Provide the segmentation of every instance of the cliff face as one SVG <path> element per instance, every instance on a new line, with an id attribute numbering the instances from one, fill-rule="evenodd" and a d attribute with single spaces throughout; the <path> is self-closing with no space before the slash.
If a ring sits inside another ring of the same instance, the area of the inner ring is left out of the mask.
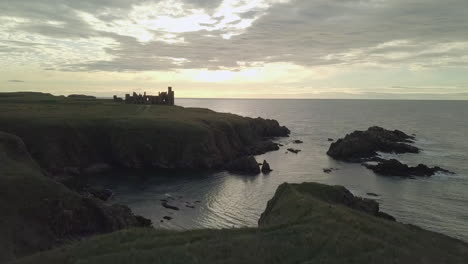
<path id="1" fill-rule="evenodd" d="M 71 171 L 82 171 L 97 164 L 106 164 L 116 167 L 136 169 L 169 168 L 192 169 L 204 169 L 221 168 L 227 162 L 238 156 L 263 153 L 279 148 L 268 138 L 288 136 L 289 130 L 273 120 L 246 118 L 231 114 L 222 114 L 205 109 L 174 107 L 151 105 L 132 105 L 118 104 L 100 100 L 89 101 L 62 99 L 52 102 L 6 102 L 0 106 L 0 129 L 19 136 L 23 139 L 32 156 L 45 169 L 50 172 Z"/>
<path id="2" fill-rule="evenodd" d="M 50 179 L 42 174 L 39 167 L 29 154 L 22 140 L 16 136 L 0 131 L 0 258 L 0 262 L 13 258 L 30 254 L 41 250 L 45 250 L 71 239 L 75 239 L 94 234 L 110 232 L 132 226 L 142 226 L 143 224 L 139 217 L 134 216 L 128 207 L 116 205 L 108 206 L 92 198 L 83 197 L 69 190 L 65 186 Z"/>

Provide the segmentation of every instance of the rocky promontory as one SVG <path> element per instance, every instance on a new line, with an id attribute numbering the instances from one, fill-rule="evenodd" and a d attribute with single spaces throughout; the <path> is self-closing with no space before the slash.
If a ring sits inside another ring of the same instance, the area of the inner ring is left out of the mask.
<path id="1" fill-rule="evenodd" d="M 429 167 L 423 164 L 420 164 L 414 167 L 411 167 L 395 159 L 391 159 L 389 160 L 383 160 L 375 164 L 364 164 L 364 166 L 378 174 L 386 176 L 392 176 L 409 177 L 418 176 L 422 177 L 424 176 L 428 177 L 433 175 L 438 172 L 453 174 L 453 172 L 447 170 L 439 167 L 438 166 L 434 167 Z"/>
<path id="2" fill-rule="evenodd" d="M 380 127 L 374 126 L 365 131 L 355 131 L 351 133 L 331 144 L 327 154 L 334 159 L 350 162 L 361 162 L 375 159 L 377 156 L 377 152 L 392 153 L 419 153 L 420 150 L 416 147 L 408 144 L 413 142 L 414 137 L 406 134 L 402 131 L 396 130 L 391 131 Z"/>
<path id="3" fill-rule="evenodd" d="M 172 106 L 122 104 L 100 99 L 92 100 L 82 100 L 45 95 L 38 98 L 19 94 L 15 99 L 0 96 L 0 128 L 9 133 L 17 135 L 23 139 L 30 153 L 43 169 L 50 175 L 73 174 L 78 175 L 93 171 L 97 168 L 132 169 L 222 169 L 228 163 L 243 156 L 256 155 L 279 149 L 278 145 L 271 140 L 276 137 L 287 137 L 290 131 L 275 120 L 243 117 L 234 114 L 218 113 L 207 109 Z"/>

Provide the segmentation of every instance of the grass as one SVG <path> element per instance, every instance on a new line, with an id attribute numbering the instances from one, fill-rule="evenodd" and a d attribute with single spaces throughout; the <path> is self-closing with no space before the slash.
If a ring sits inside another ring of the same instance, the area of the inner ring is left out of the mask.
<path id="1" fill-rule="evenodd" d="M 128 263 L 142 264 L 152 263 L 329 263 L 465 263 L 468 256 L 468 247 L 466 243 L 412 226 L 385 220 L 334 203 L 329 199 L 337 189 L 332 187 L 311 183 L 297 185 L 285 184 L 279 187 L 266 216 L 268 224 L 255 228 L 224 230 L 196 230 L 181 232 L 161 230 L 133 229 L 96 237 L 20 260 L 15 263 L 91 263 L 107 264 Z"/>

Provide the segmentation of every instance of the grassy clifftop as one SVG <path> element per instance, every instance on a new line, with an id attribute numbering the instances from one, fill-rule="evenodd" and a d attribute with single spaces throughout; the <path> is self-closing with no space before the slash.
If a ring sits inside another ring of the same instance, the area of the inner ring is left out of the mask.
<path id="1" fill-rule="evenodd" d="M 180 232 L 155 230 L 151 231 L 138 229 L 127 230 L 82 241 L 72 245 L 46 252 L 20 260 L 16 263 L 140 263 L 319 263 L 461 263 L 465 263 L 468 258 L 468 244 L 442 235 L 374 216 L 355 207 L 349 203 L 343 203 L 349 196 L 347 190 L 342 187 L 321 185 L 314 183 L 281 185 L 262 216 L 259 228 L 254 228 L 231 230 L 199 230 Z"/>
<path id="2" fill-rule="evenodd" d="M 289 132 L 287 128 L 279 126 L 278 122 L 271 120 L 247 118 L 231 114 L 217 113 L 208 109 L 175 107 L 154 105 L 138 105 L 115 103 L 110 100 L 82 99 L 67 98 L 37 93 L 9 93 L 0 95 L 0 130 L 20 136 L 26 144 L 31 154 L 43 168 L 49 171 L 59 171 L 65 168 L 84 169 L 90 166 L 104 163 L 119 167 L 134 168 L 188 168 L 193 169 L 218 168 L 230 160 L 241 155 L 261 153 L 276 148 L 271 142 L 265 141 L 266 137 L 286 136 Z"/>

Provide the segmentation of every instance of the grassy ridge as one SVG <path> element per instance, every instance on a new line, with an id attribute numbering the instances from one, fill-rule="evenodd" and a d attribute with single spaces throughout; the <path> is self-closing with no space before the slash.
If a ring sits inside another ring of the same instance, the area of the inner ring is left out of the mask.
<path id="1" fill-rule="evenodd" d="M 269 204 L 260 228 L 253 228 L 229 230 L 198 230 L 181 232 L 157 230 L 152 231 L 137 229 L 127 230 L 82 241 L 72 245 L 46 252 L 19 261 L 16 263 L 97 263 L 101 264 L 116 263 L 250 263 L 435 263 L 465 263 L 468 256 L 468 245 L 458 240 L 412 226 L 390 221 L 367 214 L 333 202 L 341 194 L 342 188 L 311 183 L 297 185 L 282 184 Z"/>

